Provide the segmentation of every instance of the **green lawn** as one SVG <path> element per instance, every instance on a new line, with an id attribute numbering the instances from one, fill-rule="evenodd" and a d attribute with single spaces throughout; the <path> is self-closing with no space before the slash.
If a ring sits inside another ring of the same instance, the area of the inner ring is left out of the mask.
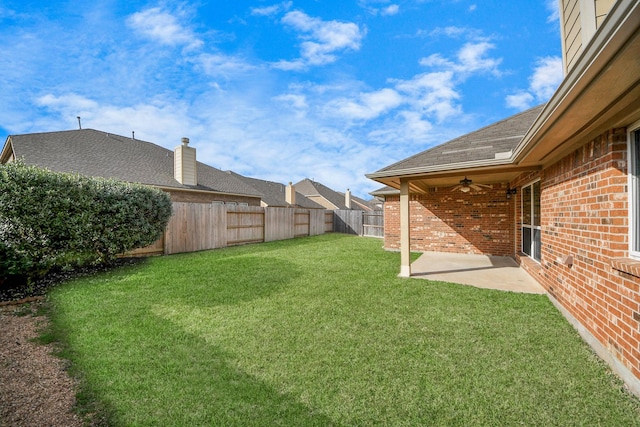
<path id="1" fill-rule="evenodd" d="M 596 425 L 617 426 L 640 425 L 639 402 L 624 391 L 621 383 L 593 354 L 545 296 L 485 290 L 460 285 L 398 278 L 399 254 L 383 251 L 381 240 L 331 234 L 322 236 L 149 259 L 140 265 L 68 283 L 51 293 L 54 333 L 66 344 L 65 354 L 84 383 L 83 398 L 99 405 L 111 425 L 205 426 L 325 426 L 510 425 L 545 426 Z"/>

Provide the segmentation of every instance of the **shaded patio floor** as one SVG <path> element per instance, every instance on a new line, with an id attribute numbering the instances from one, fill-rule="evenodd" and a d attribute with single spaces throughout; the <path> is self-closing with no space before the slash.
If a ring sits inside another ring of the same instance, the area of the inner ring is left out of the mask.
<path id="1" fill-rule="evenodd" d="M 541 285 L 522 269 L 518 265 L 514 260 L 508 257 L 446 253 L 438 252 L 424 252 L 411 266 L 411 277 L 464 284 L 483 288 L 528 293 L 544 294 L 545 292 Z"/>

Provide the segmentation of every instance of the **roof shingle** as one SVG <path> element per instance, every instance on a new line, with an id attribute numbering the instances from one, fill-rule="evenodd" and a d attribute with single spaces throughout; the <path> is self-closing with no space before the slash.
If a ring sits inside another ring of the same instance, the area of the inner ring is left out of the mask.
<path id="1" fill-rule="evenodd" d="M 451 164 L 470 162 L 480 160 L 490 160 L 498 157 L 502 154 L 506 155 L 517 146 L 542 110 L 544 105 L 540 105 L 480 129 L 419 153 L 381 169 L 377 172 L 390 172 L 429 166 L 443 166 Z"/>
<path id="2" fill-rule="evenodd" d="M 259 196 L 253 188 L 242 181 L 220 170 L 200 162 L 197 163 L 197 186 L 189 186 L 181 184 L 174 178 L 174 152 L 152 143 L 91 129 L 76 130 L 16 135 L 10 137 L 15 157 L 24 159 L 25 163 L 42 167 L 59 172 L 77 173 L 82 175 L 114 179 L 167 188 L 199 190 L 250 196 Z"/>

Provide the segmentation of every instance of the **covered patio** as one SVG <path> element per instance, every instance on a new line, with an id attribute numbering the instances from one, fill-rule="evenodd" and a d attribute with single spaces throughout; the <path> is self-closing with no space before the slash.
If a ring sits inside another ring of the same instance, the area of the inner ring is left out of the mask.
<path id="1" fill-rule="evenodd" d="M 411 264 L 412 273 L 411 277 L 469 285 L 481 288 L 525 293 L 542 294 L 546 293 L 543 287 L 526 272 L 510 257 L 434 252 L 425 252 Z"/>

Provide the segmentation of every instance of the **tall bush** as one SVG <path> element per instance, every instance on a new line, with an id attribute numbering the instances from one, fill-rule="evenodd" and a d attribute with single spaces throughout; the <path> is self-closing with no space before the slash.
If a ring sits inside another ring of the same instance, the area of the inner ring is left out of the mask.
<path id="1" fill-rule="evenodd" d="M 33 279 L 43 274 L 53 267 L 69 267 L 108 262 L 114 259 L 117 254 L 149 245 L 160 237 L 171 215 L 171 202 L 169 196 L 160 190 L 141 185 L 97 178 L 84 177 L 74 174 L 56 173 L 17 161 L 0 166 L 0 277 L 11 275 L 26 275 Z"/>

